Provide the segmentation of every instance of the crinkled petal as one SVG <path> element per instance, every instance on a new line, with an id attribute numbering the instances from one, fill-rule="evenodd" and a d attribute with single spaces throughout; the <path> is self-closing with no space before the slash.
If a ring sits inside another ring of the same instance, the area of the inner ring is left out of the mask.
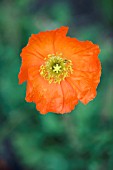
<path id="1" fill-rule="evenodd" d="M 67 80 L 72 86 L 75 90 L 77 94 L 78 99 L 85 104 L 86 104 L 96 96 L 96 89 L 100 81 L 100 77 L 101 71 L 93 72 L 88 72 L 78 71 L 74 71 L 74 73 L 71 77 L 67 78 Z"/>
<path id="2" fill-rule="evenodd" d="M 49 82 L 42 77 L 40 75 L 36 67 L 31 67 L 30 69 L 29 67 L 28 78 L 28 86 L 26 96 L 26 100 L 31 102 L 32 101 L 36 103 L 36 107 L 42 114 L 46 114 L 47 112 L 51 112 L 60 113 L 60 112 L 62 108 L 63 100 L 61 88 L 59 84 L 54 84 L 56 83 L 50 84 L 49 83 Z"/>
<path id="3" fill-rule="evenodd" d="M 53 83 L 54 84 L 49 84 L 48 81 L 43 79 L 39 74 L 36 67 L 33 67 L 29 69 L 29 78 L 27 84 L 26 100 L 29 102 L 33 101 L 34 102 L 36 103 L 36 107 L 42 114 L 46 114 L 48 112 L 62 113 L 60 114 L 71 112 L 74 108 L 78 101 L 76 92 L 65 79 L 61 84 L 57 84 Z"/>
<path id="4" fill-rule="evenodd" d="M 55 52 L 54 45 L 54 41 L 56 36 L 59 37 L 65 37 L 66 34 L 68 30 L 68 27 L 64 27 L 62 26 L 61 28 L 51 31 L 41 32 L 37 34 L 32 34 L 32 35 L 29 40 L 28 44 L 26 48 L 28 48 L 30 50 L 29 48 L 32 48 L 33 53 L 35 50 L 35 52 L 40 54 L 42 57 L 47 58 L 48 54 L 55 54 L 56 50 Z"/>
<path id="5" fill-rule="evenodd" d="M 64 58 L 71 60 L 73 64 L 74 69 L 80 70 L 83 71 L 96 71 L 100 65 L 100 63 L 98 59 L 98 54 L 100 53 L 100 49 L 99 49 L 98 45 L 94 44 L 90 41 L 80 41 L 75 38 L 65 37 L 64 38 L 56 37 L 54 45 L 55 45 L 55 48 L 56 52 L 60 53 L 62 52 Z"/>
<path id="6" fill-rule="evenodd" d="M 19 79 L 19 84 L 21 84 L 22 83 L 28 79 L 28 68 L 32 66 L 37 66 L 37 68 L 38 70 L 41 64 L 42 66 L 43 61 L 44 60 L 42 60 L 31 53 L 27 53 L 27 51 L 25 54 L 24 49 L 21 55 L 22 57 L 22 63 L 18 77 Z"/>
<path id="7" fill-rule="evenodd" d="M 66 34 L 68 30 L 68 27 L 61 27 L 61 28 L 51 31 L 41 32 L 38 34 L 32 34 L 26 47 L 24 47 L 21 54 L 20 54 L 22 58 L 22 64 L 19 75 L 18 76 L 19 80 L 19 84 L 20 84 L 27 80 L 28 76 L 28 68 L 34 65 L 34 66 L 37 65 L 37 69 L 43 62 L 44 64 L 44 59 L 48 57 L 46 55 L 55 53 L 54 48 L 54 40 L 55 36 L 61 37 L 65 37 Z"/>
<path id="8" fill-rule="evenodd" d="M 63 103 L 61 113 L 68 113 L 72 111 L 77 103 L 78 103 L 77 93 L 76 92 L 73 88 L 69 83 L 69 82 L 66 81 L 66 78 L 65 80 L 61 82 L 61 86 L 63 97 Z"/>

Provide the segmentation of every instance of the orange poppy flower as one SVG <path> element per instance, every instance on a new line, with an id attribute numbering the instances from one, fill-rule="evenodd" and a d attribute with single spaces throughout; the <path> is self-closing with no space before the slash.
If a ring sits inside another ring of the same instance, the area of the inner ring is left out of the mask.
<path id="1" fill-rule="evenodd" d="M 86 104 L 93 99 L 96 95 L 96 89 L 100 81 L 101 69 L 101 65 L 99 60 L 98 55 L 100 51 L 99 46 L 94 44 L 90 41 L 80 41 L 75 38 L 65 37 L 68 30 L 68 27 L 61 26 L 61 28 L 51 31 L 41 32 L 37 34 L 33 34 L 30 38 L 27 46 L 23 48 L 21 55 L 22 59 L 22 65 L 20 69 L 19 78 L 19 84 L 24 83 L 22 82 L 27 81 L 26 100 L 28 102 L 32 102 L 36 103 L 36 108 L 41 112 L 39 113 L 45 114 L 48 112 L 62 113 L 60 114 L 71 112 L 77 104 L 79 100 L 83 103 Z"/>

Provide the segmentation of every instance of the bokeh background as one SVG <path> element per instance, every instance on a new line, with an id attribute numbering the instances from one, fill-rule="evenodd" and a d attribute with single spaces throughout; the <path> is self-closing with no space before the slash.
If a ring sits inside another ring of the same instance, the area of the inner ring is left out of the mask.
<path id="1" fill-rule="evenodd" d="M 0 133 L 0 170 L 113 170 L 113 31 L 113 0 L 59 0 L 55 1 L 51 0 L 0 0 L 0 82 Z M 35 108 L 35 104 L 31 103 L 26 103 L 24 99 L 25 98 L 26 84 L 18 85 L 18 74 L 21 64 L 20 53 L 22 48 L 27 44 L 29 36 L 33 33 L 37 33 L 41 31 L 49 30 L 57 28 L 63 25 L 66 25 L 70 27 L 68 35 L 78 38 L 80 40 L 90 40 L 100 45 L 101 51 L 99 57 L 102 64 L 102 72 L 101 81 L 97 89 L 98 93 L 96 98 L 88 104 L 86 105 L 79 103 L 76 107 L 70 114 L 60 115 L 49 113 L 46 115 L 41 115 Z"/>

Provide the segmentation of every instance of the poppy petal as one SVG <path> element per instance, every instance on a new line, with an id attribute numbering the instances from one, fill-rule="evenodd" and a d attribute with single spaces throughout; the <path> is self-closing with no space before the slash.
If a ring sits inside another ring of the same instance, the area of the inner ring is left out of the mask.
<path id="1" fill-rule="evenodd" d="M 39 58 L 38 58 L 34 55 L 31 53 L 27 53 L 29 52 L 24 51 L 24 48 L 21 54 L 22 60 L 22 64 L 20 70 L 20 72 L 18 76 L 19 80 L 19 84 L 21 84 L 25 81 L 27 80 L 28 76 L 28 68 L 32 66 L 37 66 L 37 68 L 41 67 L 39 66 L 42 65 L 43 61 Z"/>
<path id="2" fill-rule="evenodd" d="M 65 80 L 61 82 L 61 85 L 63 97 L 63 104 L 62 108 L 61 113 L 68 113 L 72 110 L 73 110 L 75 106 L 78 102 L 77 94 L 75 90 L 73 88 L 66 80 L 65 78 Z"/>
<path id="3" fill-rule="evenodd" d="M 62 27 L 59 29 L 57 29 L 53 31 L 41 32 L 38 34 L 32 34 L 26 47 L 24 47 L 21 54 L 20 55 L 22 58 L 22 64 L 19 75 L 18 76 L 19 80 L 19 84 L 21 84 L 25 81 L 27 80 L 28 72 L 28 67 L 31 66 L 36 65 L 40 66 L 44 60 L 44 58 L 46 58 L 48 54 L 52 53 L 53 55 L 54 51 L 54 39 L 55 35 L 59 36 L 60 37 L 64 37 L 66 34 L 68 30 L 68 27 Z"/>
<path id="4" fill-rule="evenodd" d="M 76 71 L 75 71 L 73 75 L 69 78 L 67 78 L 67 82 L 68 80 L 69 82 L 76 91 L 78 99 L 85 104 L 86 104 L 96 96 L 96 90 L 97 86 L 100 81 L 100 76 L 101 72 L 99 71 L 95 72 L 91 72 L 90 74 L 90 72 Z"/>
<path id="5" fill-rule="evenodd" d="M 43 79 L 43 77 L 41 77 L 37 69 L 37 67 L 30 67 L 28 73 L 28 87 L 26 95 L 26 99 L 28 102 L 33 100 L 36 104 L 36 108 L 43 114 L 47 113 L 48 112 L 53 112 L 60 113 L 61 109 L 62 109 L 62 105 L 63 101 L 61 88 L 59 84 L 49 84 L 48 81 Z M 31 85 L 32 88 L 30 88 L 30 83 Z"/>
<path id="6" fill-rule="evenodd" d="M 66 34 L 68 30 L 68 27 L 61 27 L 61 28 L 51 31 L 41 32 L 37 34 L 32 34 L 32 35 L 29 40 L 27 47 L 30 50 L 29 48 L 32 48 L 33 53 L 34 51 L 39 54 L 44 58 L 45 58 L 49 55 L 47 54 L 55 54 L 54 44 L 54 40 L 56 36 L 59 37 L 65 37 Z"/>
<path id="7" fill-rule="evenodd" d="M 29 79 L 27 87 L 26 97 L 26 101 L 30 102 L 33 101 L 36 103 L 37 110 L 40 110 L 41 113 L 44 114 L 48 112 L 53 112 L 61 114 L 70 112 L 70 111 L 74 109 L 74 107 L 78 102 L 76 91 L 72 88 L 68 82 L 64 81 L 62 81 L 61 85 L 57 84 L 50 84 L 40 76 L 36 67 L 31 67 L 29 70 Z M 38 74 L 38 79 L 37 77 Z"/>
<path id="8" fill-rule="evenodd" d="M 71 60 L 73 64 L 75 69 L 83 71 L 96 71 L 98 68 L 100 64 L 98 57 L 99 52 L 100 54 L 100 50 L 98 46 L 99 45 L 94 44 L 90 41 L 79 41 L 75 38 L 64 37 L 64 38 L 57 37 L 54 44 L 55 44 L 55 49 L 59 54 L 62 51 L 64 58 Z"/>

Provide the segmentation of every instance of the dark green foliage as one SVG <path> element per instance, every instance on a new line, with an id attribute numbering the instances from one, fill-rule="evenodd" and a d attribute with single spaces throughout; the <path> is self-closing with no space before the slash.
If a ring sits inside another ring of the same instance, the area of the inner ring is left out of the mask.
<path id="1" fill-rule="evenodd" d="M 13 164 L 16 159 L 16 165 L 25 170 L 113 170 L 113 91 L 113 44 L 112 40 L 113 34 L 111 31 L 113 28 L 112 16 L 113 10 L 112 11 L 113 4 L 112 0 L 91 1 L 93 10 L 92 15 L 86 15 L 82 13 L 82 9 L 86 10 L 85 1 L 81 0 L 81 10 L 79 9 L 75 1 L 65 0 L 67 1 L 61 0 L 56 1 L 34 0 L 33 1 L 27 0 L 2 0 L 0 3 L 0 81 L 1 79 L 0 88 L 0 101 L 1 99 L 0 112 L 0 168 L 5 165 L 1 163 L 3 159 L 9 167 L 12 167 L 11 160 L 12 159 Z M 27 44 L 29 37 L 32 33 L 37 33 L 42 30 L 53 29 L 61 26 L 62 25 L 69 25 L 70 29 L 69 33 L 72 37 L 76 37 L 81 40 L 90 40 L 100 45 L 101 53 L 99 57 L 102 63 L 102 74 L 101 81 L 97 90 L 97 97 L 87 105 L 84 105 L 80 103 L 76 106 L 75 110 L 70 114 L 60 115 L 49 113 L 46 115 L 40 115 L 39 113 L 35 108 L 35 104 L 31 103 L 26 103 L 24 99 L 25 98 L 26 84 L 19 86 L 18 83 L 18 74 L 21 64 L 20 53 L 22 48 Z M 14 157 L 9 153 L 13 151 Z M 11 144 L 10 148 L 7 141 Z"/>

